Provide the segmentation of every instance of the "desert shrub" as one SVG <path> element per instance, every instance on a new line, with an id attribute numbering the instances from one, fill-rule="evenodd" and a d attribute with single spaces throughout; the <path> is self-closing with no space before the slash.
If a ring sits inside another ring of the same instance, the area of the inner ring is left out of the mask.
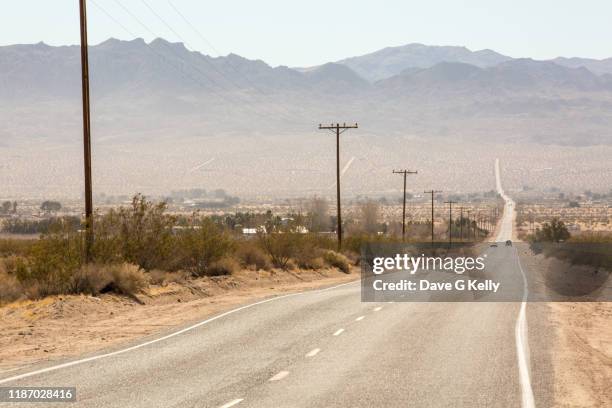
<path id="1" fill-rule="evenodd" d="M 88 293 L 94 295 L 101 293 L 111 292 L 131 296 L 141 291 L 147 287 L 147 280 L 145 274 L 138 266 L 125 263 L 121 264 L 109 265 L 90 264 L 85 265 L 74 274 L 73 278 L 72 293 Z"/>
<path id="2" fill-rule="evenodd" d="M 535 241 L 552 242 L 559 242 L 564 241 L 570 238 L 570 234 L 568 230 L 563 221 L 558 218 L 553 218 L 550 222 L 546 222 L 542 225 L 542 229 L 538 228 L 535 233 Z"/>
<path id="3" fill-rule="evenodd" d="M 131 207 L 122 207 L 117 210 L 112 210 L 104 216 L 98 217 L 95 230 L 94 255 L 97 262 L 104 263 L 112 263 L 120 260 L 137 265 L 145 270 L 158 269 L 165 269 L 173 258 L 176 247 L 175 238 L 171 230 L 175 222 L 175 218 L 165 213 L 167 208 L 166 202 L 154 204 L 141 195 L 137 195 L 133 198 Z"/>
<path id="4" fill-rule="evenodd" d="M 290 260 L 296 256 L 298 252 L 302 237 L 300 234 L 288 232 L 288 233 L 259 234 L 258 238 L 258 242 L 261 248 L 269 255 L 274 266 L 283 269 L 287 269 L 289 264 Z"/>
<path id="5" fill-rule="evenodd" d="M 316 240 L 307 236 L 305 236 L 300 238 L 294 254 L 294 259 L 297 267 L 304 269 L 311 269 L 316 270 L 324 267 L 324 263 L 321 257 L 321 250 L 318 248 Z"/>
<path id="6" fill-rule="evenodd" d="M 126 295 L 133 295 L 141 291 L 147 287 L 147 280 L 142 269 L 135 265 L 125 263 L 118 265 L 113 265 L 109 267 L 111 276 L 113 277 L 114 290 L 118 293 Z"/>
<path id="7" fill-rule="evenodd" d="M 314 257 L 298 257 L 295 261 L 298 268 L 304 269 L 317 270 L 325 268 L 325 263 L 324 259 L 320 256 L 316 256 Z"/>
<path id="8" fill-rule="evenodd" d="M 199 276 L 207 275 L 207 270 L 216 262 L 227 256 L 234 248 L 234 242 L 229 235 L 210 219 L 204 218 L 194 228 L 190 228 L 180 233 L 179 237 L 180 267 L 190 272 L 194 275 Z"/>
<path id="9" fill-rule="evenodd" d="M 350 273 L 350 266 L 349 261 L 346 256 L 343 255 L 334 251 L 326 251 L 324 255 L 324 259 L 330 266 L 335 267 L 339 269 L 345 273 Z"/>
<path id="10" fill-rule="evenodd" d="M 242 242 L 238 247 L 236 251 L 236 255 L 244 267 L 253 267 L 257 270 L 269 270 L 271 267 L 270 259 L 264 251 L 253 243 L 251 242 Z"/>
<path id="11" fill-rule="evenodd" d="M 232 258 L 223 258 L 219 260 L 212 263 L 207 269 L 207 276 L 215 276 L 230 275 L 234 273 L 240 269 L 240 266 L 238 262 Z"/>
<path id="12" fill-rule="evenodd" d="M 24 294 L 24 290 L 22 286 L 14 274 L 9 273 L 6 268 L 4 264 L 4 259 L 0 263 L 0 304 L 8 303 L 20 299 Z"/>
<path id="13" fill-rule="evenodd" d="M 16 278 L 25 286 L 29 285 L 37 287 L 38 296 L 65 293 L 70 293 L 74 276 L 83 263 L 83 257 L 82 238 L 79 233 L 68 229 L 61 228 L 43 236 L 43 237 L 33 245 L 27 260 L 18 262 L 15 271 Z"/>
<path id="14" fill-rule="evenodd" d="M 111 284 L 113 279 L 106 266 L 107 265 L 91 264 L 84 265 L 74 274 L 72 282 L 72 290 L 76 293 L 84 293 L 94 295 L 96 295 L 100 293 Z"/>

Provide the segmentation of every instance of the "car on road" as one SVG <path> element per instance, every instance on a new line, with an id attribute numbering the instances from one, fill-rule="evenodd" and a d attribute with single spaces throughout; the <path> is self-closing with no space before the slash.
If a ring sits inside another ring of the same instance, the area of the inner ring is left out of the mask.
<path id="1" fill-rule="evenodd" d="M 506 246 L 512 246 L 512 242 L 511 240 L 507 240 L 505 243 Z"/>

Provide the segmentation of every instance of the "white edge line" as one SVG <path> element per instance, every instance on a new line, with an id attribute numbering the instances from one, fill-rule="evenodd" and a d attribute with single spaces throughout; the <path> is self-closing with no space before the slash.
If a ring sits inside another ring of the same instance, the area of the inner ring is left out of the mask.
<path id="1" fill-rule="evenodd" d="M 123 349 L 61 364 L 30 372 L 7 378 L 0 380 L 0 384 L 2 384 L 65 368 L 126 353 L 153 344 L 163 341 L 195 329 L 202 326 L 229 315 L 255 306 L 274 301 L 290 297 L 313 293 L 323 292 L 344 286 L 359 283 L 359 280 L 325 288 L 287 294 L 267 299 L 239 307 L 223 313 L 162 337 L 142 343 Z"/>
<path id="2" fill-rule="evenodd" d="M 526 276 L 522 267 L 517 249 L 515 249 L 518 265 L 522 275 L 524 291 L 519 313 L 516 323 L 515 330 L 515 340 L 517 351 L 517 356 L 522 397 L 522 408 L 535 408 L 534 396 L 530 379 L 529 366 L 529 348 L 527 332 L 526 303 L 528 296 L 528 288 Z"/>
<path id="3" fill-rule="evenodd" d="M 321 350 L 322 349 L 316 348 L 310 351 L 310 352 L 306 354 L 306 357 L 313 357 L 317 355 Z"/>
<path id="4" fill-rule="evenodd" d="M 236 399 L 229 402 L 221 406 L 220 408 L 229 408 L 234 406 L 238 404 L 244 400 L 245 399 L 239 398 L 241 399 Z"/>
<path id="5" fill-rule="evenodd" d="M 519 371 L 519 377 L 521 388 L 521 403 L 522 408 L 535 408 L 535 403 L 530 379 L 529 368 L 529 350 L 527 330 L 526 309 L 526 302 L 528 298 L 528 286 L 527 279 L 521 264 L 517 249 L 515 248 L 516 257 L 523 281 L 523 296 L 515 327 L 515 346 L 517 350 L 517 360 Z M 514 212 L 514 205 L 511 205 L 512 200 L 505 194 L 501 185 L 500 164 L 499 158 L 496 158 L 495 163 L 496 189 L 505 201 L 504 212 L 507 207 L 511 207 Z M 504 224 L 502 224 L 497 239 L 498 241 L 504 231 Z M 512 232 L 512 223 L 510 223 L 511 227 Z"/>
<path id="6" fill-rule="evenodd" d="M 356 318 L 355 321 L 360 321 L 364 319 L 366 317 L 364 316 L 360 316 Z"/>
<path id="7" fill-rule="evenodd" d="M 338 336 L 344 332 L 344 329 L 342 328 L 340 329 L 338 329 L 334 334 L 333 332 L 333 336 Z"/>
<path id="8" fill-rule="evenodd" d="M 376 312 L 380 311 L 382 308 L 382 306 L 380 306 L 375 308 L 374 307 L 373 311 Z"/>

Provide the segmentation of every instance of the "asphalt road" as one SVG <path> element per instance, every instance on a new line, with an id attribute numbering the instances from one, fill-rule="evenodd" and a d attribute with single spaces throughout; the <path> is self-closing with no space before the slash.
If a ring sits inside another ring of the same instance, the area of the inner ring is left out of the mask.
<path id="1" fill-rule="evenodd" d="M 42 366 L 9 375 L 27 377 L 8 380 L 8 373 L 0 382 L 0 386 L 75 386 L 79 401 L 73 405 L 54 404 L 60 406 L 91 407 L 441 407 L 505 407 L 552 406 L 552 378 L 548 352 L 551 333 L 544 310 L 520 302 L 494 303 L 361 303 L 359 282 L 280 298 L 231 312 L 171 337 L 146 339 L 152 343 L 126 350 L 116 350 L 90 360 L 67 362 L 67 366 L 36 373 L 49 367 Z M 498 258 L 492 248 L 489 262 L 505 274 L 521 275 L 517 260 L 501 250 Z M 512 201 L 508 199 L 499 239 L 505 240 L 511 232 Z M 528 323 L 522 345 L 520 316 L 522 306 Z M 47 402 L 39 406 L 48 407 L 55 405 Z M 527 365 L 521 370 L 521 358 Z M 35 406 L 30 404 L 1 406 Z"/>

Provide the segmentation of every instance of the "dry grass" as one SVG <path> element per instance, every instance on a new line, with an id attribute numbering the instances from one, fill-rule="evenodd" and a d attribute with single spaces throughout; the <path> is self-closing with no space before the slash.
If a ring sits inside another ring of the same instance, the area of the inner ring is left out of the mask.
<path id="1" fill-rule="evenodd" d="M 148 273 L 149 278 L 149 282 L 154 285 L 165 286 L 171 283 L 185 283 L 189 278 L 189 274 L 183 271 L 171 272 L 164 271 L 160 270 L 153 270 Z"/>
<path id="2" fill-rule="evenodd" d="M 215 276 L 230 275 L 234 273 L 240 269 L 240 266 L 238 262 L 232 258 L 224 258 L 220 260 L 212 263 L 210 267 L 208 268 L 207 273 L 208 276 Z"/>
<path id="3" fill-rule="evenodd" d="M 0 268 L 0 305 L 18 300 L 24 296 L 24 289 L 16 278 Z"/>
<path id="4" fill-rule="evenodd" d="M 256 270 L 270 270 L 272 267 L 271 262 L 269 257 L 262 249 L 250 242 L 245 242 L 240 245 L 236 251 L 236 255 L 242 264 L 246 268 L 253 268 Z"/>
<path id="5" fill-rule="evenodd" d="M 82 266 L 73 277 L 72 292 L 77 293 L 87 293 L 92 295 L 96 295 L 102 293 L 112 292 L 129 296 L 132 296 L 140 292 L 148 286 L 148 280 L 141 268 L 135 265 L 124 263 L 115 265 L 104 265 L 90 264 Z"/>
<path id="6" fill-rule="evenodd" d="M 334 251 L 327 251 L 324 255 L 324 259 L 330 266 L 335 267 L 345 273 L 350 273 L 350 264 L 348 259 L 345 255 L 338 253 Z"/>

